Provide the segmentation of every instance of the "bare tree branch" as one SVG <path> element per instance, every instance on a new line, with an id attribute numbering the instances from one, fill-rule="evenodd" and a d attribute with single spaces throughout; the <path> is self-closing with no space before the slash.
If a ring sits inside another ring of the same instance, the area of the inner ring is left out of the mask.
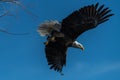
<path id="1" fill-rule="evenodd" d="M 9 2 L 15 4 L 19 6 L 29 14 L 32 16 L 35 16 L 33 17 L 38 18 L 38 16 L 29 11 L 20 1 L 16 0 L 0 0 L 2 2 Z"/>

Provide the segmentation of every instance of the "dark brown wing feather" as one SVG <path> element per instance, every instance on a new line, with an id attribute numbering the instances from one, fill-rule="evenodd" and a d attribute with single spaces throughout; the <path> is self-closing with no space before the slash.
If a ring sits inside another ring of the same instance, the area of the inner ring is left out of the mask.
<path id="1" fill-rule="evenodd" d="M 61 39 L 56 39 L 56 42 L 49 42 L 48 46 L 47 44 L 45 48 L 46 56 L 48 64 L 48 65 L 52 65 L 50 67 L 50 69 L 54 69 L 56 71 L 61 72 L 63 67 L 66 63 L 66 53 L 67 47 L 65 46 L 63 41 L 65 40 L 63 40 L 60 38 Z"/>
<path id="2" fill-rule="evenodd" d="M 62 27 L 61 32 L 63 33 L 70 38 L 74 40 L 81 34 L 86 31 L 90 29 L 92 29 L 96 27 L 100 24 L 110 19 L 108 18 L 114 14 L 109 13 L 112 11 L 108 8 L 104 8 L 104 5 L 100 5 L 102 6 L 98 7 L 99 4 L 98 3 L 96 4 L 94 6 L 94 4 L 86 6 L 76 11 L 75 11 L 67 17 L 64 19 L 63 19 L 62 23 Z"/>

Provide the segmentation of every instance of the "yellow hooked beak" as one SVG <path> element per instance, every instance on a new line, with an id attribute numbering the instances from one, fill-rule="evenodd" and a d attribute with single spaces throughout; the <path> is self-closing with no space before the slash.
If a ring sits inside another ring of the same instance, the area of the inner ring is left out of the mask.
<path id="1" fill-rule="evenodd" d="M 84 50 L 84 46 L 81 44 L 79 44 L 79 48 L 83 51 Z"/>

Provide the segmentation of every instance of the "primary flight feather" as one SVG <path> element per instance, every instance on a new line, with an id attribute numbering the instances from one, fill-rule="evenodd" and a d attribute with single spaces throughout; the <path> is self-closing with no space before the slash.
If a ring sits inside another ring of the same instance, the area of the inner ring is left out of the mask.
<path id="1" fill-rule="evenodd" d="M 47 42 L 45 42 L 45 51 L 48 64 L 49 66 L 50 64 L 50 69 L 54 69 L 55 71 L 62 72 L 63 66 L 67 65 L 66 64 L 66 58 L 67 54 L 66 52 L 68 47 L 72 47 L 79 48 L 83 50 L 85 50 L 84 49 L 83 45 L 76 41 L 76 38 L 84 32 L 88 30 L 92 29 L 96 27 L 100 24 L 110 19 L 108 18 L 114 14 L 109 13 L 112 11 L 108 8 L 105 8 L 104 5 L 99 6 L 99 3 L 97 3 L 95 4 L 89 5 L 84 7 L 80 9 L 75 11 L 67 17 L 63 19 L 61 23 L 57 21 L 46 21 L 46 22 L 41 24 L 38 30 L 39 33 L 43 36 L 48 36 L 47 38 Z"/>

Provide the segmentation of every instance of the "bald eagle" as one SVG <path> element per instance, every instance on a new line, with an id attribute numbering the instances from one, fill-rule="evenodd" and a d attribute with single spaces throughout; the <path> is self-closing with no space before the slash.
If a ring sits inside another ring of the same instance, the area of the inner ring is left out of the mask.
<path id="1" fill-rule="evenodd" d="M 84 32 L 91 29 L 95 28 L 100 24 L 109 20 L 109 17 L 113 15 L 113 14 L 109 13 L 112 11 L 108 8 L 109 7 L 105 8 L 104 5 L 99 6 L 99 3 L 94 4 L 90 5 L 89 5 L 79 9 L 75 11 L 67 17 L 62 20 L 62 22 L 54 21 L 47 21 L 43 23 L 39 26 L 38 31 L 41 35 L 42 36 L 47 36 L 47 42 L 45 42 L 45 51 L 48 64 L 49 66 L 50 64 L 50 69 L 53 69 L 58 72 L 62 72 L 63 66 L 67 65 L 66 64 L 66 58 L 67 54 L 66 52 L 68 48 L 68 47 L 72 47 L 79 48 L 83 50 L 84 50 L 84 48 L 82 44 L 77 41 L 76 42 L 76 38 Z"/>

